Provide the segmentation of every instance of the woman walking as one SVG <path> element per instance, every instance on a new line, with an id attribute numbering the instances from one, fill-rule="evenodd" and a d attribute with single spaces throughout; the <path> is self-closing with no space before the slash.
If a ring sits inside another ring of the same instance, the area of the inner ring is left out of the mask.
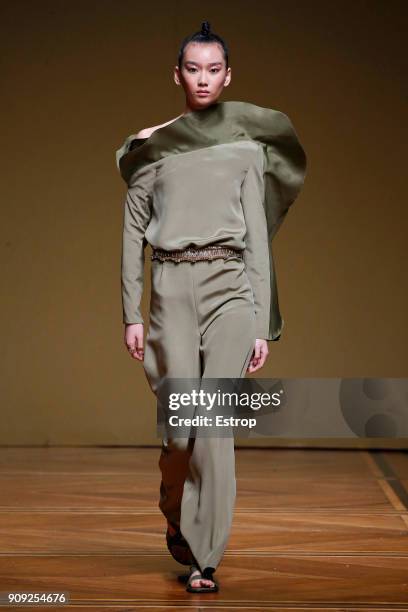
<path id="1" fill-rule="evenodd" d="M 185 90 L 185 109 L 181 115 L 163 124 L 142 130 L 128 137 L 116 155 L 118 168 L 128 187 L 124 209 L 122 264 L 122 299 L 126 346 L 132 357 L 141 361 L 151 389 L 156 395 L 164 378 L 240 378 L 263 367 L 268 355 L 268 341 L 279 340 L 284 322 L 280 314 L 271 242 L 305 180 L 306 156 L 289 118 L 279 111 L 240 101 L 219 102 L 220 95 L 231 79 L 227 46 L 221 37 L 211 32 L 209 22 L 203 22 L 201 31 L 183 40 L 174 72 L 174 81 Z M 234 437 L 198 437 L 185 438 L 163 438 L 159 464 L 162 475 L 159 506 L 167 520 L 167 545 L 174 558 L 191 569 L 186 589 L 191 592 L 214 592 L 220 587 L 214 576 L 227 544 L 232 522 L 236 494 Z M 140 308 L 144 278 L 145 248 L 148 243 L 152 248 L 149 326 L 144 345 L 144 322 Z"/>

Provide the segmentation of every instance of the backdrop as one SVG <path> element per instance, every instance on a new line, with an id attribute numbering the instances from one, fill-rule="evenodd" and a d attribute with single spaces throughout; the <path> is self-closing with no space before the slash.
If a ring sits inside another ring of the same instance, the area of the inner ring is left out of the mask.
<path id="1" fill-rule="evenodd" d="M 182 37 L 200 29 L 201 21 L 206 20 L 229 44 L 232 79 L 221 100 L 242 100 L 284 111 L 291 119 L 308 156 L 308 173 L 303 191 L 289 213 L 274 243 L 280 303 L 286 327 L 280 341 L 269 344 L 270 355 L 266 366 L 251 377 L 407 377 L 408 349 L 406 257 L 407 253 L 406 156 L 406 75 L 403 71 L 405 3 L 394 1 L 234 1 L 195 3 L 183 0 L 148 3 L 125 0 L 19 0 L 1 4 L 2 205 L 1 402 L 0 444 L 161 444 L 156 435 L 156 401 L 146 381 L 141 363 L 131 359 L 124 346 L 120 288 L 120 259 L 123 206 L 126 188 L 115 166 L 115 152 L 128 134 L 172 119 L 184 110 L 183 90 L 174 84 L 172 75 Z M 148 314 L 150 265 L 148 249 L 143 313 Z M 278 444 L 299 444 L 294 440 L 272 440 Z"/>

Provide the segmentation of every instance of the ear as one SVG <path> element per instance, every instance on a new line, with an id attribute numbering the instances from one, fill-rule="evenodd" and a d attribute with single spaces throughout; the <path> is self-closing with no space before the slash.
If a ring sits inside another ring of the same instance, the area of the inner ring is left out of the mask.
<path id="1" fill-rule="evenodd" d="M 175 85 L 180 85 L 180 73 L 178 65 L 177 64 L 174 68 L 174 82 L 177 84 Z"/>

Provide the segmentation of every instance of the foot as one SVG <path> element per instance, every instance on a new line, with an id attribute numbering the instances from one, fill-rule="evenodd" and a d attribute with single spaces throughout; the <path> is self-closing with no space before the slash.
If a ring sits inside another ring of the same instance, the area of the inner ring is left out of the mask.
<path id="1" fill-rule="evenodd" d="M 191 571 L 189 579 L 189 584 L 194 588 L 207 587 L 211 588 L 215 585 L 214 581 L 203 577 L 199 569 L 195 566 L 191 566 Z M 193 577 L 196 576 L 196 578 Z"/>
<path id="2" fill-rule="evenodd" d="M 192 556 L 194 558 L 189 548 L 190 555 L 188 555 L 182 560 L 179 556 L 173 557 L 180 562 L 187 565 L 190 564 L 190 573 L 188 579 L 188 585 L 194 589 L 206 588 L 211 589 L 216 588 L 216 583 L 211 578 L 207 577 L 212 575 L 213 568 L 205 568 L 205 577 L 200 570 L 195 559 L 193 564 L 188 558 Z M 169 520 L 167 523 L 167 528 L 170 538 L 181 531 L 175 528 Z"/>
<path id="3" fill-rule="evenodd" d="M 187 581 L 187 590 L 191 593 L 208 593 L 217 592 L 219 588 L 217 581 L 213 579 L 214 567 L 206 567 L 202 573 L 196 561 L 195 563 L 190 565 L 190 574 Z"/>

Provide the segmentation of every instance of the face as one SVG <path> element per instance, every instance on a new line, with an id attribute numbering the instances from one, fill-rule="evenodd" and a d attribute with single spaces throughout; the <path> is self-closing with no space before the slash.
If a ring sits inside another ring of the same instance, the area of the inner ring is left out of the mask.
<path id="1" fill-rule="evenodd" d="M 185 47 L 181 70 L 176 65 L 174 73 L 174 79 L 176 83 L 182 86 L 185 92 L 187 105 L 193 109 L 199 109 L 207 106 L 217 100 L 224 88 L 230 83 L 231 77 L 231 68 L 226 69 L 226 64 L 222 48 L 218 43 L 201 43 L 191 42 Z M 202 90 L 209 93 L 199 93 Z"/>

